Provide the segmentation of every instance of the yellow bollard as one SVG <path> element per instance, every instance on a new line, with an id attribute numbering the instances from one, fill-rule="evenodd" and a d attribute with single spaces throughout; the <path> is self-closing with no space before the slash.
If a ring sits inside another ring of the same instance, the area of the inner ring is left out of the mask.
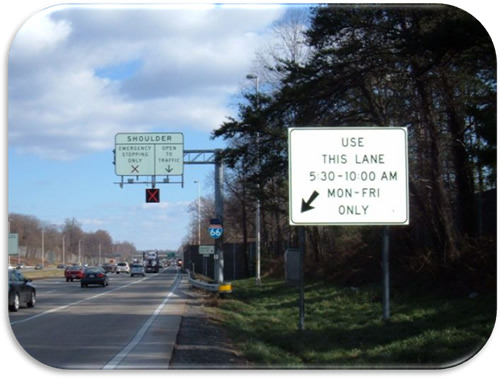
<path id="1" fill-rule="evenodd" d="M 232 293 L 232 287 L 231 283 L 221 283 L 218 288 L 218 292 L 222 294 L 225 293 Z"/>

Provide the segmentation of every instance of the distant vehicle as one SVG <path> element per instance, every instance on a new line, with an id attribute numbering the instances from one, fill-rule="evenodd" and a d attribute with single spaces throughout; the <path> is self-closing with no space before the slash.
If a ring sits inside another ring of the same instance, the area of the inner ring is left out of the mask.
<path id="1" fill-rule="evenodd" d="M 36 270 L 41 270 L 45 267 L 43 265 L 39 264 L 38 264 L 33 268 Z"/>
<path id="2" fill-rule="evenodd" d="M 122 272 L 126 272 L 128 275 L 130 272 L 130 268 L 127 262 L 119 262 L 116 267 L 116 273 L 118 274 Z"/>
<path id="3" fill-rule="evenodd" d="M 182 259 L 177 259 L 177 265 L 178 267 L 182 267 L 183 261 Z"/>
<path id="4" fill-rule="evenodd" d="M 143 255 L 143 259 L 146 272 L 149 273 L 153 272 L 154 273 L 158 273 L 160 268 L 160 266 L 159 255 L 157 251 L 152 251 L 150 252 L 144 252 Z"/>
<path id="5" fill-rule="evenodd" d="M 145 274 L 145 270 L 143 265 L 136 263 L 134 264 L 132 264 L 130 268 L 130 274 L 132 277 L 136 275 L 142 275 L 144 278 Z"/>
<path id="6" fill-rule="evenodd" d="M 115 265 L 111 263 L 106 263 L 102 265 L 102 267 L 106 273 L 110 272 L 112 273 L 116 272 L 116 265 Z"/>
<path id="7" fill-rule="evenodd" d="M 35 287 L 31 284 L 31 279 L 26 279 L 22 273 L 12 269 L 9 269 L 8 274 L 9 283 L 8 302 L 8 307 L 10 311 L 17 312 L 22 304 L 26 304 L 27 307 L 34 307 L 36 303 L 36 291 Z"/>
<path id="8" fill-rule="evenodd" d="M 66 265 L 64 264 L 58 264 L 57 267 L 59 269 L 65 269 L 66 267 Z"/>
<path id="9" fill-rule="evenodd" d="M 81 287 L 88 287 L 89 284 L 93 284 L 100 285 L 104 287 L 109 286 L 109 277 L 101 267 L 90 266 L 85 269 L 85 273 L 81 281 Z"/>
<path id="10" fill-rule="evenodd" d="M 65 269 L 65 277 L 67 282 L 71 280 L 72 282 L 75 278 L 80 280 L 83 278 L 85 270 L 82 266 L 72 266 Z"/>
<path id="11" fill-rule="evenodd" d="M 18 264 L 16 267 L 16 269 L 21 270 L 25 268 L 25 265 L 21 263 L 22 264 Z"/>

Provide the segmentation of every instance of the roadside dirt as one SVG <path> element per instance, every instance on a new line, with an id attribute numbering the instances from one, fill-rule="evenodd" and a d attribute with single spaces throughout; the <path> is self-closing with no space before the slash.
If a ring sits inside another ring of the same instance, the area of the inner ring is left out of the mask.
<path id="1" fill-rule="evenodd" d="M 234 346 L 226 331 L 222 322 L 211 316 L 207 310 L 213 300 L 212 295 L 206 294 L 204 291 L 194 288 L 186 290 L 187 299 L 185 310 L 181 323 L 170 365 L 171 369 L 245 369 L 252 368 L 250 364 Z"/>

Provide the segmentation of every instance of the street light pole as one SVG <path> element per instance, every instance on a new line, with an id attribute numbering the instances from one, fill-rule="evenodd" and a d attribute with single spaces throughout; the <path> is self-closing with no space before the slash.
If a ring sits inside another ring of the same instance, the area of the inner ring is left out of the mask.
<path id="1" fill-rule="evenodd" d="M 261 232 L 260 234 L 261 224 L 260 226 L 261 218 L 260 214 L 261 212 L 261 208 L 260 199 L 258 194 L 256 202 L 256 285 L 260 286 L 261 284 L 260 266 L 261 266 L 260 260 L 261 248 Z M 257 96 L 259 92 L 259 79 L 257 75 L 253 74 L 248 74 L 246 77 L 247 79 L 255 81 L 255 92 Z M 260 172 L 260 156 L 259 151 L 260 135 L 258 131 L 257 136 L 257 159 L 258 169 Z M 257 183 L 257 188 L 260 189 L 260 182 Z"/>
<path id="2" fill-rule="evenodd" d="M 44 231 L 45 227 L 43 225 L 42 227 L 42 268 L 44 265 Z"/>

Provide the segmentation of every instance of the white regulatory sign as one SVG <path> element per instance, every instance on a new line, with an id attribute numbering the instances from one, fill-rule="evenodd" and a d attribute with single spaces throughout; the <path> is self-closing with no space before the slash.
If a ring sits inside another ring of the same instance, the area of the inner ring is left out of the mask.
<path id="1" fill-rule="evenodd" d="M 184 142 L 182 133 L 118 133 L 115 137 L 115 174 L 121 176 L 143 176 L 156 175 L 160 176 L 175 175 L 183 175 L 184 157 Z"/>
<path id="2" fill-rule="evenodd" d="M 407 128 L 403 127 L 298 127 L 288 129 L 289 179 L 289 220 L 291 225 L 404 225 L 409 223 L 408 156 Z"/>
<path id="3" fill-rule="evenodd" d="M 213 245 L 200 245 L 199 248 L 199 254 L 204 255 L 213 255 L 215 252 L 215 246 Z"/>

